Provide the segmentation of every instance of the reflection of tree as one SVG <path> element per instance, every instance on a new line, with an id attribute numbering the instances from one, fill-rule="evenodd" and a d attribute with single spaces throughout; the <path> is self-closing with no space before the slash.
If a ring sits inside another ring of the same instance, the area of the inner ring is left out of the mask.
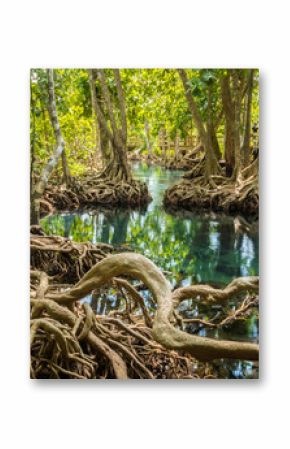
<path id="1" fill-rule="evenodd" d="M 240 275 L 238 274 L 239 269 L 237 266 L 238 263 L 237 257 L 237 253 L 235 247 L 236 238 L 240 238 L 236 235 L 233 220 L 224 220 L 218 224 L 219 234 L 220 232 L 219 245 L 219 255 L 216 267 L 216 270 L 223 275 L 233 276 L 233 270 L 232 266 L 236 266 L 237 270 L 234 274 L 235 277 Z M 228 256 L 231 255 L 231 257 Z"/>
<path id="2" fill-rule="evenodd" d="M 110 235 L 110 222 L 108 218 L 109 217 L 104 216 L 103 219 L 101 234 L 101 239 L 100 237 L 101 242 L 105 243 L 109 243 Z"/>
<path id="3" fill-rule="evenodd" d="M 45 231 L 51 234 L 70 236 L 74 241 L 100 241 L 118 246 L 126 243 L 135 250 L 145 254 L 164 270 L 174 272 L 176 282 L 186 279 L 188 283 L 201 282 L 209 282 L 213 284 L 222 285 L 228 282 L 235 277 L 248 274 L 253 275 L 257 273 L 258 260 L 257 241 L 254 237 L 254 232 L 250 235 L 234 225 L 234 218 L 229 216 L 212 216 L 201 214 L 188 214 L 175 216 L 165 213 L 159 206 L 146 213 L 121 209 L 115 210 L 100 210 L 94 216 L 87 213 L 52 216 L 45 218 L 42 224 Z"/>
<path id="4" fill-rule="evenodd" d="M 74 216 L 72 215 L 66 215 L 62 218 L 64 218 L 64 237 L 69 238 L 70 234 L 71 227 L 74 220 Z"/>
<path id="5" fill-rule="evenodd" d="M 134 211 L 120 208 L 109 209 L 105 208 L 97 208 L 90 212 L 51 216 L 42 220 L 42 225 L 46 233 L 67 236 L 76 241 L 99 241 L 117 246 L 127 244 L 135 250 L 144 254 L 150 258 L 164 270 L 173 272 L 177 283 L 182 283 L 185 278 L 187 283 L 204 282 L 220 285 L 226 284 L 235 277 L 243 275 L 256 275 L 258 270 L 258 243 L 257 239 L 258 229 L 257 222 L 250 223 L 241 217 L 235 217 L 211 212 L 199 213 L 188 211 L 178 211 L 167 213 L 162 208 L 162 198 L 164 189 L 174 182 L 180 174 L 157 167 L 150 167 L 140 164 L 134 168 L 134 175 L 143 181 L 147 180 L 153 199 L 147 210 Z"/>
<path id="6" fill-rule="evenodd" d="M 113 236 L 110 243 L 114 245 L 119 244 L 126 243 L 127 234 L 127 230 L 129 218 L 129 212 L 127 211 L 121 211 L 123 212 L 117 214 L 114 221 L 113 227 L 114 229 Z"/>

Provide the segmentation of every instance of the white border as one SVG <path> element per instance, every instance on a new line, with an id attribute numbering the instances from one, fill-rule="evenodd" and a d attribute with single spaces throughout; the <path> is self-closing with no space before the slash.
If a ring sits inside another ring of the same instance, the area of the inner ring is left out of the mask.
<path id="1" fill-rule="evenodd" d="M 103 1 L 10 1 L 1 7 L 1 93 L 0 97 L 1 127 L 1 272 L 1 392 L 2 428 L 0 442 L 2 447 L 58 448 L 65 447 L 72 449 L 93 445 L 122 448 L 184 447 L 188 445 L 221 448 L 229 447 L 242 448 L 267 444 L 282 448 L 287 447 L 289 412 L 289 316 L 289 184 L 290 156 L 288 130 L 290 121 L 289 106 L 289 13 L 286 1 L 264 2 L 245 0 L 239 3 L 228 0 L 195 2 L 191 0 Z M 261 144 L 262 205 L 261 246 L 262 302 L 262 379 L 258 381 L 180 382 L 93 382 L 67 381 L 33 382 L 29 380 L 28 363 L 28 217 L 29 129 L 28 118 L 29 96 L 29 67 L 63 67 L 100 66 L 139 67 L 182 66 L 205 67 L 259 67 L 261 72 Z"/>

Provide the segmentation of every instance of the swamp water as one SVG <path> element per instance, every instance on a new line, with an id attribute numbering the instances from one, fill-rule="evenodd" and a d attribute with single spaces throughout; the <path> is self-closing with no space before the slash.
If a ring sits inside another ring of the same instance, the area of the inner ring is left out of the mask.
<path id="1" fill-rule="evenodd" d="M 198 212 L 180 211 L 172 213 L 164 209 L 162 202 L 165 190 L 181 177 L 182 172 L 162 168 L 158 166 L 149 166 L 143 163 L 132 163 L 132 169 L 135 177 L 147 183 L 153 201 L 145 209 L 131 210 L 120 208 L 106 209 L 97 207 L 92 210 L 69 213 L 60 213 L 43 218 L 40 223 L 47 234 L 60 235 L 79 242 L 85 241 L 109 243 L 122 250 L 126 249 L 142 253 L 149 258 L 164 271 L 168 279 L 174 287 L 183 286 L 195 283 L 208 283 L 216 287 L 222 288 L 236 277 L 258 275 L 258 222 L 248 223 L 244 218 L 209 212 Z M 257 342 L 258 338 L 258 325 L 256 316 L 252 315 L 249 319 L 238 322 L 228 330 L 197 329 L 193 327 L 186 329 L 201 336 Z M 258 375 L 251 362 L 229 361 L 222 366 L 225 371 L 224 377 L 239 378 L 252 378 Z M 88 298 L 97 313 L 107 313 L 116 306 L 117 297 L 113 294 L 108 296 L 100 295 L 98 301 Z M 198 309 L 191 310 L 186 316 L 193 317 L 198 313 Z M 145 298 L 147 303 L 147 295 L 144 291 Z M 181 307 L 187 307 L 185 302 Z M 148 304 L 153 309 L 153 304 Z"/>

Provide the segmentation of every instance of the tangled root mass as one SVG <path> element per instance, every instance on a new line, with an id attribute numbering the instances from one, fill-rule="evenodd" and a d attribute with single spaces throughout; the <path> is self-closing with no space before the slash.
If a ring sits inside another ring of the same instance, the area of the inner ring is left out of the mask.
<path id="1" fill-rule="evenodd" d="M 147 204 L 152 200 L 145 183 L 135 180 L 129 182 L 98 178 L 96 175 L 80 179 L 80 181 L 74 180 L 70 187 L 49 184 L 40 203 L 42 215 L 52 213 L 56 210 L 75 210 L 84 207 L 89 207 L 97 205 L 117 206 L 118 205 L 136 207 Z"/>
<path id="2" fill-rule="evenodd" d="M 160 271 L 151 261 L 140 255 L 132 253 L 110 255 L 111 248 L 91 247 L 86 244 L 69 244 L 67 240 L 33 235 L 32 246 L 34 264 L 31 273 L 31 378 L 75 378 L 79 379 L 104 378 L 124 379 L 131 378 L 145 379 L 164 378 L 219 378 L 218 366 L 209 362 L 216 359 L 225 358 L 258 360 L 258 345 L 249 343 L 217 340 L 191 335 L 183 330 L 189 323 L 178 312 L 177 307 L 184 300 L 190 298 L 194 301 L 225 305 L 230 298 L 241 298 L 241 304 L 234 313 L 223 317 L 220 322 L 200 320 L 199 325 L 219 327 L 245 317 L 251 307 L 257 307 L 258 278 L 238 278 L 222 290 L 200 285 L 192 286 L 171 291 L 170 285 Z M 110 286 L 123 297 L 125 305 L 106 315 L 96 315 L 88 303 L 78 302 L 92 293 L 98 295 L 102 286 Z M 136 285 L 129 282 L 130 278 L 138 279 L 144 287 L 150 291 L 156 304 L 156 312 L 149 311 Z M 43 255 L 47 252 L 50 256 L 59 252 L 57 260 L 66 274 L 49 274 L 44 271 L 50 266 Z M 76 266 L 79 254 L 83 255 L 83 265 L 72 271 L 73 259 Z M 74 286 L 59 283 L 65 280 L 76 279 L 80 279 Z M 81 274 L 88 269 L 95 257 L 98 261 L 82 277 Z M 69 253 L 68 259 L 63 257 Z M 85 263 L 86 258 L 91 261 Z M 68 268 L 64 269 L 66 263 Z"/>

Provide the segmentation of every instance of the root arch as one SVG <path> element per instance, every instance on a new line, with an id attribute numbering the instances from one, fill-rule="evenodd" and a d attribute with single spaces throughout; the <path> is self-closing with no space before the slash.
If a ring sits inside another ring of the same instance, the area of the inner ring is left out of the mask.
<path id="1" fill-rule="evenodd" d="M 221 292 L 206 286 L 199 288 L 192 287 L 190 291 L 181 289 L 176 293 L 172 293 L 170 284 L 160 270 L 148 259 L 140 254 L 128 253 L 125 254 L 118 254 L 107 257 L 95 266 L 71 289 L 63 293 L 50 295 L 50 298 L 59 304 L 67 306 L 84 297 L 94 290 L 111 281 L 114 277 L 124 275 L 142 281 L 151 292 L 157 304 L 157 310 L 153 325 L 152 333 L 155 340 L 166 348 L 190 353 L 196 358 L 203 361 L 219 358 L 231 358 L 253 360 L 258 360 L 258 344 L 219 340 L 191 335 L 174 327 L 171 323 L 175 304 L 191 295 L 207 295 L 214 299 L 229 299 L 233 294 L 245 290 L 257 290 L 257 278 L 233 283 Z"/>

